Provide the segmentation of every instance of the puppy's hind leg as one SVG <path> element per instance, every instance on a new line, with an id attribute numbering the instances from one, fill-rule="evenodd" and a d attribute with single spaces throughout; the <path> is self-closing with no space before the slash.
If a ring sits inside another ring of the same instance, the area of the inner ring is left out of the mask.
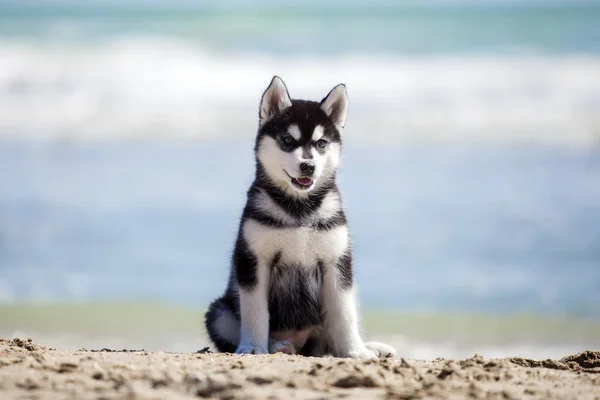
<path id="1" fill-rule="evenodd" d="M 319 332 L 308 339 L 305 344 L 299 352 L 299 354 L 304 356 L 311 357 L 322 357 L 329 353 L 327 338 L 325 332 Z"/>
<path id="2" fill-rule="evenodd" d="M 211 304 L 205 316 L 205 325 L 209 336 L 219 352 L 225 352 L 234 353 L 240 341 L 240 323 L 234 312 L 227 303 L 224 298 L 219 298 Z"/>

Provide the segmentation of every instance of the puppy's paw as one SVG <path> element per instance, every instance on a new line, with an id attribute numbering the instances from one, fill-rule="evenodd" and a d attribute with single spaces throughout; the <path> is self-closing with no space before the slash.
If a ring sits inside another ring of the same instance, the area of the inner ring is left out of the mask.
<path id="1" fill-rule="evenodd" d="M 235 354 L 268 354 L 267 350 L 259 346 L 248 345 L 240 344 L 236 350 Z"/>
<path id="2" fill-rule="evenodd" d="M 360 348 L 351 350 L 346 354 L 346 357 L 360 359 L 377 359 L 378 357 L 377 353 L 371 350 L 364 346 Z"/>
<path id="3" fill-rule="evenodd" d="M 296 354 L 296 350 L 294 346 L 287 340 L 283 340 L 274 343 L 270 345 L 269 351 L 271 354 L 280 352 L 281 353 L 289 354 L 291 355 Z"/>
<path id="4" fill-rule="evenodd" d="M 397 353 L 394 348 L 386 344 L 378 342 L 366 342 L 365 347 L 376 354 L 380 358 L 396 357 Z"/>

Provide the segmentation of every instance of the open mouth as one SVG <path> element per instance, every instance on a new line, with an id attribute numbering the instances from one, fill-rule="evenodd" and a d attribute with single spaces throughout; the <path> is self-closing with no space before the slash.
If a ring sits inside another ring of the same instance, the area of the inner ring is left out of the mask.
<path id="1" fill-rule="evenodd" d="M 314 182 L 312 178 L 310 177 L 299 177 L 295 178 L 290 175 L 287 171 L 283 171 L 290 177 L 292 184 L 301 189 L 306 189 L 310 188 L 313 184 Z"/>

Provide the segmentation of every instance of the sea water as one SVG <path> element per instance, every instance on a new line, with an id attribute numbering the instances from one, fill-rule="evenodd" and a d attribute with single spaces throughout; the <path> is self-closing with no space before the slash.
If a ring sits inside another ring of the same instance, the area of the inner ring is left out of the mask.
<path id="1" fill-rule="evenodd" d="M 127 4 L 99 0 L 79 7 L 75 2 L 20 2 L 0 0 L 0 298 L 1 302 L 127 299 L 155 299 L 186 305 L 205 305 L 224 289 L 238 221 L 253 174 L 253 147 L 259 97 L 274 73 L 283 76 L 293 97 L 322 98 L 337 82 L 347 83 L 350 103 L 340 184 L 349 218 L 361 304 L 369 307 L 422 312 L 538 313 L 600 317 L 600 8 L 597 2 L 413 2 L 404 4 L 321 1 L 302 6 L 265 1 L 217 3 L 135 1 Z"/>

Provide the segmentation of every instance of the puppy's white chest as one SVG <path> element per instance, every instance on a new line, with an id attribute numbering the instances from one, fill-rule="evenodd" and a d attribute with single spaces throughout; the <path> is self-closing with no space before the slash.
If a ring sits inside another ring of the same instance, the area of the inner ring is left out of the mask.
<path id="1" fill-rule="evenodd" d="M 281 228 L 276 228 L 263 225 L 254 220 L 248 220 L 244 223 L 243 232 L 244 238 L 253 254 L 264 262 L 268 262 L 279 253 L 281 262 L 298 264 L 306 266 L 314 266 L 319 260 L 326 263 L 336 261 L 346 250 L 348 246 L 348 232 L 346 226 L 340 226 L 333 229 L 320 231 L 309 227 Z"/>

